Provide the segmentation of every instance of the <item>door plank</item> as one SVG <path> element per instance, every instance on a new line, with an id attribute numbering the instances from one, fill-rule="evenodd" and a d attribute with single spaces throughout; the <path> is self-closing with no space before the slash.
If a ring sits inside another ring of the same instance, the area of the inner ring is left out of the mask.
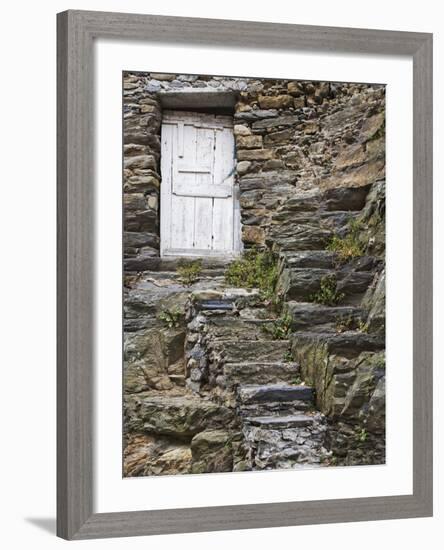
<path id="1" fill-rule="evenodd" d="M 213 249 L 223 252 L 231 252 L 233 249 L 233 197 L 223 199 L 215 198 L 213 206 Z M 232 189 L 234 182 L 234 176 L 230 174 L 234 166 L 234 137 L 231 129 L 225 129 L 220 132 L 216 132 L 216 149 L 214 173 L 214 177 L 215 187 L 228 185 Z"/>
<path id="2" fill-rule="evenodd" d="M 173 161 L 172 156 L 173 133 L 174 127 L 172 124 L 163 124 L 161 132 L 161 175 L 160 198 L 161 215 L 160 218 L 160 231 L 161 255 L 167 250 L 171 248 L 171 220 L 172 206 L 171 202 L 172 196 L 171 192 L 172 188 L 172 165 Z"/>
<path id="3" fill-rule="evenodd" d="M 195 197 L 190 197 L 180 196 L 172 194 L 171 223 L 171 248 L 179 248 L 192 249 L 194 240 Z M 196 129 L 192 126 L 184 124 L 184 150 L 183 163 L 190 164 L 194 162 L 194 155 L 196 144 Z M 186 185 L 190 182 L 194 183 L 195 174 L 179 173 L 178 169 L 182 160 L 178 158 L 177 143 L 177 138 L 178 128 L 176 124 L 174 130 L 176 139 L 173 139 L 174 146 L 172 155 L 173 161 L 173 182 L 180 182 Z"/>
<path id="4" fill-rule="evenodd" d="M 198 128 L 197 132 L 195 165 L 203 168 L 208 167 L 210 172 L 206 173 L 200 172 L 195 175 L 196 186 L 200 186 L 207 188 L 211 186 L 213 178 L 214 156 L 214 147 L 215 133 L 214 129 L 206 129 Z M 213 241 L 212 234 L 213 211 L 212 206 L 213 198 L 195 197 L 194 243 L 193 248 L 198 249 L 211 250 Z"/>

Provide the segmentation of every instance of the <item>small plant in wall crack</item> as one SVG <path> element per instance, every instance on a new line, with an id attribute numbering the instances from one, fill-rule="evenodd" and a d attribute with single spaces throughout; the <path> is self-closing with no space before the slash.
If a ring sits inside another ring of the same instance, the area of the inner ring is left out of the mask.
<path id="1" fill-rule="evenodd" d="M 275 340 L 283 340 L 287 339 L 291 332 L 292 318 L 290 314 L 286 313 L 282 315 L 282 316 L 266 325 L 264 325 L 263 330 L 267 333 L 271 335 Z"/>
<path id="2" fill-rule="evenodd" d="M 172 309 L 166 309 L 161 311 L 158 315 L 158 319 L 162 321 L 168 328 L 176 328 L 180 326 L 181 322 L 184 317 L 184 312 L 177 308 Z"/>
<path id="3" fill-rule="evenodd" d="M 369 435 L 366 429 L 364 428 L 357 428 L 355 432 L 355 438 L 357 442 L 359 442 L 363 443 L 368 440 L 368 435 Z"/>
<path id="4" fill-rule="evenodd" d="M 347 234 L 343 237 L 335 235 L 327 247 L 328 250 L 337 254 L 340 263 L 343 263 L 353 258 L 364 255 L 365 247 L 360 237 L 361 233 L 363 230 L 362 224 L 358 221 L 352 218 L 348 223 L 348 227 Z"/>
<path id="5" fill-rule="evenodd" d="M 361 319 L 359 319 L 358 328 L 359 332 L 366 333 L 370 332 L 369 331 L 369 324 Z"/>
<path id="6" fill-rule="evenodd" d="M 265 250 L 252 249 L 246 252 L 243 257 L 231 263 L 225 273 L 225 280 L 227 284 L 238 287 L 249 288 L 258 288 L 263 298 L 270 301 L 277 306 L 280 304 L 281 297 L 275 295 L 276 286 L 278 277 L 278 270 L 275 258 L 271 251 Z"/>
<path id="7" fill-rule="evenodd" d="M 337 280 L 335 275 L 327 275 L 321 279 L 320 284 L 320 290 L 309 297 L 312 302 L 329 306 L 334 306 L 338 304 L 342 299 L 345 295 L 337 290 Z"/>
<path id="8" fill-rule="evenodd" d="M 202 268 L 202 261 L 197 259 L 196 261 L 185 264 L 178 266 L 177 270 L 179 277 L 180 282 L 187 286 L 190 286 L 198 280 L 201 274 Z"/>
<path id="9" fill-rule="evenodd" d="M 335 323 L 335 331 L 338 333 L 346 332 L 347 331 L 352 330 L 356 327 L 356 322 L 353 316 L 351 314 L 345 317 L 337 317 Z"/>
<path id="10" fill-rule="evenodd" d="M 285 363 L 291 362 L 293 361 L 293 357 L 291 351 L 286 351 L 284 355 L 283 356 L 283 362 L 287 362 Z"/>

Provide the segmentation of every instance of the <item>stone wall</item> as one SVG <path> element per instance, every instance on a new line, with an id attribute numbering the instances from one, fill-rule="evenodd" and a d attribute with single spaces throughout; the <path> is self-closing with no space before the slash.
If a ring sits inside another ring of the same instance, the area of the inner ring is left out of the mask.
<path id="1" fill-rule="evenodd" d="M 264 245 L 275 224 L 283 225 L 273 220 L 273 214 L 295 194 L 305 190 L 367 186 L 384 179 L 385 163 L 385 87 L 375 85 L 256 79 L 146 73 L 125 73 L 123 81 L 124 122 L 124 239 L 125 270 L 142 271 L 149 263 L 148 258 L 159 254 L 160 133 L 162 109 L 159 92 L 193 89 L 234 92 L 238 98 L 234 108 L 237 166 L 237 178 L 240 188 L 240 202 L 242 222 L 242 239 L 246 247 Z"/>

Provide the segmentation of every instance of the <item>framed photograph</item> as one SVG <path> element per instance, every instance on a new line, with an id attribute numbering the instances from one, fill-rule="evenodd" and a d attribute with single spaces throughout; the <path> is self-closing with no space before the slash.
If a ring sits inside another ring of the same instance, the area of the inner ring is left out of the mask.
<path id="1" fill-rule="evenodd" d="M 78 539 L 432 516 L 432 38 L 430 34 L 78 11 L 58 14 L 58 532 L 64 539 Z"/>

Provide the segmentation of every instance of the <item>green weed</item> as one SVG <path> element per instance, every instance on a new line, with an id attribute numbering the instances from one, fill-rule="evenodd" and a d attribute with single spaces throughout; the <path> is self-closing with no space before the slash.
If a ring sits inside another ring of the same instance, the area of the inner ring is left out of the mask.
<path id="1" fill-rule="evenodd" d="M 249 288 L 259 288 L 263 299 L 275 301 L 277 305 L 282 301 L 280 297 L 275 295 L 276 286 L 278 277 L 278 270 L 276 261 L 274 255 L 268 250 L 261 251 L 256 249 L 252 249 L 244 254 L 242 258 L 236 260 L 230 264 L 225 273 L 225 280 L 227 284 L 238 287 Z"/>
<path id="2" fill-rule="evenodd" d="M 327 247 L 328 250 L 336 253 L 340 262 L 345 262 L 355 257 L 358 257 L 363 255 L 365 251 L 365 247 L 360 237 L 363 228 L 361 223 L 354 219 L 350 219 L 348 226 L 348 232 L 344 237 L 334 236 Z"/>
<path id="3" fill-rule="evenodd" d="M 344 297 L 344 293 L 337 291 L 337 283 L 336 276 L 332 274 L 333 275 L 328 275 L 322 278 L 320 284 L 320 290 L 309 297 L 312 302 L 329 306 L 334 306 L 338 304 L 342 299 Z"/>
<path id="4" fill-rule="evenodd" d="M 367 440 L 369 435 L 366 429 L 364 428 L 357 428 L 355 433 L 355 437 L 356 441 L 363 443 Z"/>
<path id="5" fill-rule="evenodd" d="M 180 265 L 177 269 L 179 275 L 179 279 L 184 285 L 189 286 L 196 282 L 198 280 L 202 270 L 202 260 L 197 260 L 192 262 L 185 264 Z"/>
<path id="6" fill-rule="evenodd" d="M 176 328 L 180 325 L 182 320 L 184 317 L 184 312 L 177 308 L 172 309 L 166 309 L 161 311 L 158 315 L 158 319 L 162 321 L 168 328 Z"/>
<path id="7" fill-rule="evenodd" d="M 290 314 L 286 313 L 277 319 L 263 326 L 263 330 L 267 333 L 271 335 L 275 340 L 283 340 L 287 339 L 291 332 L 292 318 Z"/>

